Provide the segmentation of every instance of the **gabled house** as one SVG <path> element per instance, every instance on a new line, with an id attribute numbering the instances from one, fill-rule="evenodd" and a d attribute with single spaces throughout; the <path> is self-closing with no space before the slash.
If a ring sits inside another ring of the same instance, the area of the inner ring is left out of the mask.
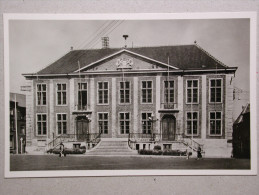
<path id="1" fill-rule="evenodd" d="M 250 158 L 250 150 L 251 146 L 250 141 L 250 104 L 247 104 L 247 105 L 243 107 L 242 111 L 236 120 L 233 125 L 233 157 L 236 158 Z"/>
<path id="2" fill-rule="evenodd" d="M 10 142 L 10 153 L 23 153 L 25 152 L 26 132 L 26 96 L 22 94 L 12 93 L 10 93 Z"/>
<path id="3" fill-rule="evenodd" d="M 72 50 L 52 64 L 36 73 L 23 74 L 30 83 L 32 91 L 27 94 L 27 135 L 27 150 L 32 151 L 54 146 L 63 138 L 63 142 L 83 143 L 90 148 L 97 144 L 98 140 L 128 140 L 131 149 L 151 149 L 156 145 L 160 145 L 164 148 L 174 149 L 178 147 L 177 143 L 182 143 L 187 147 L 196 150 L 198 146 L 202 146 L 207 156 L 231 157 L 232 145 L 226 142 L 232 137 L 233 87 L 234 75 L 237 68 L 227 66 L 215 58 L 195 43 L 194 45 L 188 45 L 129 48 L 111 48 L 87 50 Z"/>

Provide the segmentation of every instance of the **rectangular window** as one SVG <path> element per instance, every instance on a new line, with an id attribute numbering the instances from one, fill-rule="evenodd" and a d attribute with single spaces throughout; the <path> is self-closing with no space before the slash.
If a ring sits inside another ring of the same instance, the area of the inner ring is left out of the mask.
<path id="1" fill-rule="evenodd" d="M 104 134 L 108 134 L 108 113 L 98 113 L 98 119 L 99 129 L 99 133 Z"/>
<path id="2" fill-rule="evenodd" d="M 221 135 L 222 121 L 222 113 L 220 112 L 210 112 L 210 135 Z"/>
<path id="3" fill-rule="evenodd" d="M 142 130 L 143 134 L 151 134 L 151 123 L 152 123 L 150 119 L 151 119 L 151 117 L 152 113 L 142 113 Z"/>
<path id="4" fill-rule="evenodd" d="M 78 83 L 78 110 L 86 110 L 87 108 L 87 83 Z"/>
<path id="5" fill-rule="evenodd" d="M 213 103 L 221 103 L 222 101 L 222 79 L 211 79 L 210 82 L 210 102 Z"/>
<path id="6" fill-rule="evenodd" d="M 46 105 L 46 84 L 37 84 L 37 105 Z"/>
<path id="7" fill-rule="evenodd" d="M 186 119 L 187 127 L 187 134 L 190 135 L 197 135 L 198 133 L 198 112 L 187 112 L 187 121 Z"/>
<path id="8" fill-rule="evenodd" d="M 124 82 L 120 82 L 120 103 L 130 103 L 130 82 L 126 81 Z"/>
<path id="9" fill-rule="evenodd" d="M 45 114 L 37 114 L 37 135 L 46 135 L 47 131 L 47 115 Z"/>
<path id="10" fill-rule="evenodd" d="M 59 135 L 62 134 L 67 134 L 67 114 L 57 114 L 57 132 Z"/>
<path id="11" fill-rule="evenodd" d="M 108 82 L 98 82 L 98 103 L 101 104 L 108 104 Z"/>
<path id="12" fill-rule="evenodd" d="M 129 115 L 131 114 L 127 113 L 119 113 L 120 126 L 120 130 L 121 134 L 129 134 L 130 126 L 130 117 Z"/>
<path id="13" fill-rule="evenodd" d="M 66 87 L 66 84 L 65 83 L 63 84 L 57 84 L 57 105 L 66 105 L 66 89 L 67 91 Z"/>
<path id="14" fill-rule="evenodd" d="M 174 81 L 164 81 L 164 97 L 165 103 L 174 103 Z"/>
<path id="15" fill-rule="evenodd" d="M 186 88 L 187 92 L 186 95 L 187 103 L 198 103 L 198 80 L 187 80 L 186 83 Z"/>
<path id="16" fill-rule="evenodd" d="M 142 81 L 142 103 L 152 103 L 152 81 Z"/>

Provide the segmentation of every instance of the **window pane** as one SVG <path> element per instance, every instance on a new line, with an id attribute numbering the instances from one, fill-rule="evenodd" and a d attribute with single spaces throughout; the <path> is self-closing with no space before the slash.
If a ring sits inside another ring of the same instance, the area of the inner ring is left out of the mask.
<path id="1" fill-rule="evenodd" d="M 196 111 L 195 113 L 194 111 L 193 115 L 193 119 L 197 119 L 198 116 Z"/>
<path id="2" fill-rule="evenodd" d="M 215 114 L 216 113 L 212 112 L 210 114 L 210 119 L 215 119 Z"/>
<path id="3" fill-rule="evenodd" d="M 41 122 L 37 122 L 38 132 L 39 136 L 41 133 Z"/>
<path id="4" fill-rule="evenodd" d="M 193 81 L 189 80 L 187 82 L 187 87 L 192 87 L 192 82 Z"/>
<path id="5" fill-rule="evenodd" d="M 148 81 L 148 88 L 152 88 L 152 82 L 150 81 Z"/>
<path id="6" fill-rule="evenodd" d="M 216 112 L 216 119 L 221 119 L 221 112 Z"/>
<path id="7" fill-rule="evenodd" d="M 219 87 L 221 86 L 221 81 L 222 80 L 218 79 L 216 81 L 216 86 Z"/>
<path id="8" fill-rule="evenodd" d="M 104 82 L 104 89 L 108 89 L 108 82 Z"/>
<path id="9" fill-rule="evenodd" d="M 215 80 L 211 80 L 211 87 L 214 87 L 215 85 Z"/>
<path id="10" fill-rule="evenodd" d="M 130 87 L 129 86 L 129 82 L 126 82 L 126 88 L 129 89 Z"/>
<path id="11" fill-rule="evenodd" d="M 191 113 L 189 111 L 187 114 L 187 119 L 191 119 Z"/>
<path id="12" fill-rule="evenodd" d="M 146 82 L 144 81 L 142 81 L 142 88 L 146 88 Z"/>
<path id="13" fill-rule="evenodd" d="M 42 90 L 45 91 L 46 91 L 46 85 L 44 83 L 42 86 Z"/>
<path id="14" fill-rule="evenodd" d="M 198 87 L 198 81 L 197 80 L 193 80 L 193 87 Z"/>

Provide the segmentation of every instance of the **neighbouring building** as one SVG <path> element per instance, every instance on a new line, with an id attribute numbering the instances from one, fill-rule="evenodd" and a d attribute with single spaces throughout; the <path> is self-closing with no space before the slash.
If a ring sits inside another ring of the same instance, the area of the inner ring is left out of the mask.
<path id="1" fill-rule="evenodd" d="M 26 134 L 26 96 L 22 94 L 12 93 L 10 93 L 10 151 L 11 153 L 15 153 L 18 148 L 18 153 L 23 153 L 25 152 Z M 16 139 L 18 133 L 18 138 L 16 142 Z M 16 126 L 17 128 L 17 134 L 16 133 Z M 17 119 L 16 117 L 15 115 L 17 115 Z M 18 143 L 18 147 L 17 147 L 17 143 Z"/>
<path id="2" fill-rule="evenodd" d="M 52 146 L 57 138 L 73 138 L 75 142 L 80 140 L 85 142 L 89 145 L 98 135 L 101 139 L 129 139 L 130 146 L 134 149 L 151 149 L 156 145 L 160 145 L 164 148 L 174 149 L 180 141 L 189 147 L 196 149 L 201 145 L 207 156 L 231 157 L 232 144 L 227 141 L 232 139 L 233 89 L 234 75 L 237 68 L 227 66 L 215 58 L 195 43 L 190 45 L 128 48 L 108 48 L 88 50 L 72 50 L 50 65 L 36 73 L 23 74 L 26 78 L 31 87 L 31 91 L 27 93 L 26 141 L 27 151 L 33 151 Z"/>
<path id="3" fill-rule="evenodd" d="M 243 107 L 242 111 L 236 120 L 233 125 L 233 157 L 236 158 L 250 158 L 250 147 L 251 149 L 250 140 L 250 104 L 247 104 L 247 105 Z"/>

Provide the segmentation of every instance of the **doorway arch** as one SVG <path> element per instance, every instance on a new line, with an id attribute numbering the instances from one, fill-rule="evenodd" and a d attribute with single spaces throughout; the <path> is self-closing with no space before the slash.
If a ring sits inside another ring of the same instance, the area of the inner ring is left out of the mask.
<path id="1" fill-rule="evenodd" d="M 166 115 L 164 116 L 163 117 L 161 122 L 162 124 L 162 140 L 165 141 L 174 141 L 176 137 L 176 120 L 175 116 L 171 115 Z"/>
<path id="2" fill-rule="evenodd" d="M 77 116 L 76 119 L 76 132 L 77 140 L 84 140 L 86 137 L 86 135 L 89 135 L 89 123 L 90 121 L 84 116 Z"/>

